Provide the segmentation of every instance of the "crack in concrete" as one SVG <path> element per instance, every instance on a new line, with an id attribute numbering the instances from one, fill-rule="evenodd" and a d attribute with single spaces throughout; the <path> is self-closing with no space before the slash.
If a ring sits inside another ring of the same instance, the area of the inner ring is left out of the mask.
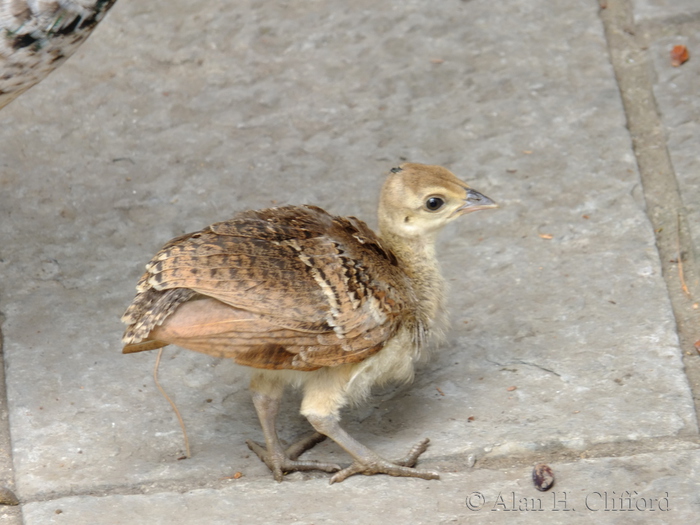
<path id="1" fill-rule="evenodd" d="M 421 465 L 428 468 L 438 468 L 445 465 L 444 474 L 452 472 L 456 464 L 469 465 L 470 469 L 499 471 L 504 469 L 525 467 L 539 462 L 558 463 L 572 463 L 584 459 L 609 458 L 631 458 L 638 455 L 674 450 L 693 450 L 700 449 L 700 442 L 696 439 L 689 439 L 662 437 L 632 441 L 601 443 L 588 446 L 583 449 L 571 449 L 562 444 L 541 450 L 525 453 L 514 453 L 493 455 L 477 453 L 474 461 L 475 450 L 422 460 Z M 146 481 L 140 483 L 110 484 L 99 485 L 87 490 L 58 491 L 35 494 L 22 500 L 22 504 L 48 502 L 73 497 L 91 497 L 145 495 L 164 493 L 175 493 L 184 494 L 194 490 L 211 489 L 215 490 L 228 487 L 232 483 L 242 484 L 268 481 L 271 485 L 276 484 L 269 473 L 256 476 L 245 476 L 237 480 L 222 478 L 190 478 L 186 483 L 181 479 Z M 284 478 L 283 483 L 303 483 L 310 479 L 329 479 L 326 474 L 319 472 L 298 472 Z"/>
<path id="2" fill-rule="evenodd" d="M 536 363 L 526 361 L 522 360 L 512 360 L 505 363 L 501 363 L 487 358 L 487 361 L 501 367 L 516 365 L 519 364 L 533 367 L 554 375 L 561 378 L 561 374 L 551 369 L 545 367 Z"/>

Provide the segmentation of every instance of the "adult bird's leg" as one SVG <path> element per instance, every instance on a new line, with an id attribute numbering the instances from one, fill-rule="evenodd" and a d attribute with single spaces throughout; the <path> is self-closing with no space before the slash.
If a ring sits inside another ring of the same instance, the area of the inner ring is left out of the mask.
<path id="1" fill-rule="evenodd" d="M 282 383 L 271 381 L 266 378 L 258 376 L 251 381 L 252 398 L 260 421 L 265 439 L 265 447 L 251 440 L 246 441 L 248 446 L 271 470 L 276 481 L 282 481 L 284 472 L 318 470 L 328 472 L 335 472 L 341 469 L 339 465 L 308 460 L 296 460 L 300 455 L 325 439 L 324 435 L 316 433 L 299 441 L 285 450 L 280 443 L 276 430 L 276 420 L 284 387 Z"/>

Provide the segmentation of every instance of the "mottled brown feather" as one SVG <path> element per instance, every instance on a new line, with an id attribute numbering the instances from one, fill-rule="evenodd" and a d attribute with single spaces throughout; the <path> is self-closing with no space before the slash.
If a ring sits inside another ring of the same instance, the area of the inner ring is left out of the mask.
<path id="1" fill-rule="evenodd" d="M 138 294 L 122 318 L 128 325 L 124 338 L 125 354 L 172 344 L 216 356 L 232 358 L 240 364 L 258 368 L 308 370 L 361 361 L 380 350 L 402 324 L 411 325 L 417 323 L 410 313 L 415 310 L 415 299 L 408 277 L 399 267 L 394 254 L 383 248 L 380 239 L 361 221 L 355 218 L 334 217 L 319 208 L 289 206 L 241 213 L 232 219 L 171 240 L 152 259 L 138 285 Z"/>

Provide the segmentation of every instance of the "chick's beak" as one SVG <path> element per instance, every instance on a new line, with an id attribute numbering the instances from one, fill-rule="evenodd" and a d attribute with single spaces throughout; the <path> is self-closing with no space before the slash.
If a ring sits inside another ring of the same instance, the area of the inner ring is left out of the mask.
<path id="1" fill-rule="evenodd" d="M 455 213 L 461 215 L 484 209 L 495 208 L 499 207 L 493 200 L 479 192 L 468 187 L 465 203 L 456 210 Z"/>

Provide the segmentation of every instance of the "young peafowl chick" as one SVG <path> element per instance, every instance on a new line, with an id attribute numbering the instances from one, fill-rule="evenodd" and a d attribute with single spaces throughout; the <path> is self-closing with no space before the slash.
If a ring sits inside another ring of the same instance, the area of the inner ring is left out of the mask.
<path id="1" fill-rule="evenodd" d="M 232 219 L 169 241 L 151 261 L 137 287 L 138 294 L 121 319 L 128 325 L 124 338 L 124 354 L 154 349 L 170 344 L 219 357 L 225 357 L 253 369 L 250 387 L 265 439 L 265 446 L 249 441 L 248 445 L 268 466 L 278 482 L 285 472 L 316 469 L 334 473 L 330 483 L 341 481 L 354 474 L 382 474 L 437 479 L 438 473 L 414 468 L 418 458 L 427 448 L 428 439 L 419 442 L 401 461 L 388 461 L 351 437 L 340 425 L 339 409 L 368 395 L 372 386 L 390 381 L 407 381 L 413 377 L 414 363 L 438 327 L 445 294 L 435 250 L 436 237 L 446 224 L 468 213 L 497 206 L 492 200 L 469 187 L 444 167 L 407 163 L 391 170 L 382 189 L 378 210 L 379 235 L 355 217 L 336 217 L 315 206 L 288 206 L 240 213 Z M 285 386 L 294 385 L 303 389 L 301 412 L 318 432 L 285 450 L 278 438 L 275 423 Z M 354 458 L 350 467 L 297 459 L 326 436 L 331 438 Z"/>

